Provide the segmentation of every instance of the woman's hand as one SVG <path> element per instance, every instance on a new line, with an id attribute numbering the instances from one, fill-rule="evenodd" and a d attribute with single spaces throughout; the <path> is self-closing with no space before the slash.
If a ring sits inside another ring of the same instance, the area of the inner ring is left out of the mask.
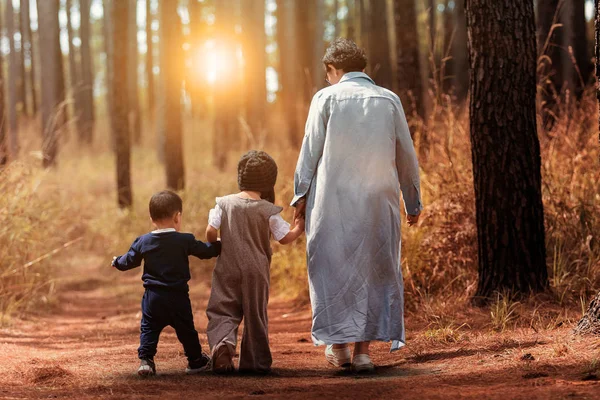
<path id="1" fill-rule="evenodd" d="M 408 224 L 409 226 L 413 226 L 417 224 L 419 220 L 420 214 L 416 215 L 412 215 L 408 214 L 407 217 Z"/>

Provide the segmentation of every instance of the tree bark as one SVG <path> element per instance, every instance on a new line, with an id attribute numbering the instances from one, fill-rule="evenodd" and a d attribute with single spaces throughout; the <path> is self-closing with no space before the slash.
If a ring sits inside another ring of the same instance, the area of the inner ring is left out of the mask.
<path id="1" fill-rule="evenodd" d="M 386 0 L 370 0 L 370 13 L 371 25 L 369 31 L 369 48 L 370 52 L 369 61 L 371 65 L 371 73 L 372 77 L 378 85 L 393 90 L 393 79 L 390 56 L 390 50 L 388 32 Z"/>
<path id="2" fill-rule="evenodd" d="M 19 33 L 19 46 L 20 48 L 18 52 L 18 65 L 19 73 L 17 83 L 17 102 L 20 106 L 19 108 L 24 115 L 27 115 L 27 92 L 25 83 L 26 79 L 25 58 L 23 26 L 21 18 L 21 4 L 25 1 L 20 1 L 18 13 L 14 13 L 14 18 L 18 25 L 16 29 Z"/>
<path id="3" fill-rule="evenodd" d="M 407 111 L 412 110 L 421 117 L 425 117 L 425 109 L 423 99 L 423 95 L 421 70 L 418 39 L 417 16 L 415 4 L 415 0 L 394 0 L 395 14 L 394 12 L 397 52 L 397 75 L 398 91 L 403 104 Z"/>
<path id="4" fill-rule="evenodd" d="M 356 0 L 346 0 L 348 10 L 347 17 L 347 38 L 353 41 L 357 42 L 357 28 L 356 30 L 357 22 L 357 17 L 356 19 L 357 13 Z"/>
<path id="5" fill-rule="evenodd" d="M 248 0 L 244 0 L 242 4 L 242 26 L 244 42 L 245 68 L 245 111 L 246 119 L 252 135 L 258 137 L 265 128 L 264 124 L 266 113 L 266 61 L 265 5 L 265 1 Z"/>
<path id="6" fill-rule="evenodd" d="M 0 171 L 3 166 L 8 164 L 10 154 L 9 153 L 9 148 L 8 137 L 6 127 L 5 107 L 4 74 L 3 57 L 0 57 Z M 2 17 L 0 14 L 0 33 L 2 30 Z"/>
<path id="7" fill-rule="evenodd" d="M 131 2 L 130 7 L 128 29 L 128 38 L 127 42 L 129 46 L 129 62 L 128 66 L 130 69 L 128 77 L 129 119 L 131 127 L 131 132 L 134 143 L 139 144 L 141 140 L 141 130 L 140 111 L 138 89 L 138 42 L 137 35 L 138 31 L 137 18 L 137 0 L 127 0 Z"/>
<path id="8" fill-rule="evenodd" d="M 7 35 L 9 40 L 9 46 L 10 52 L 8 56 L 8 112 L 9 146 L 12 159 L 16 158 L 19 150 L 18 131 L 18 84 L 20 72 L 18 55 L 16 51 L 14 38 L 16 33 L 15 24 L 15 16 L 12 1 L 7 1 L 5 14 Z"/>
<path id="9" fill-rule="evenodd" d="M 182 78 L 184 74 L 184 63 L 182 47 L 182 28 L 180 19 L 177 12 L 178 0 L 167 0 L 162 2 L 160 13 L 161 17 L 160 24 L 162 28 L 161 33 L 161 38 L 164 42 L 163 51 L 161 55 L 161 79 L 163 80 L 165 101 L 164 113 L 165 129 L 165 139 L 164 146 L 167 187 L 181 191 L 184 187 L 184 169 L 182 135 L 181 104 Z"/>
<path id="10" fill-rule="evenodd" d="M 190 41 L 193 59 L 191 68 L 187 68 L 186 89 L 191 99 L 192 113 L 194 117 L 200 116 L 207 105 L 203 93 L 204 84 L 203 77 L 199 76 L 197 68 L 198 62 L 205 55 L 203 47 L 204 43 L 203 38 L 205 32 L 204 25 L 202 18 L 202 14 L 203 4 L 196 0 L 192 0 L 189 5 L 190 23 Z M 249 21 L 245 17 L 242 22 L 245 23 Z M 248 28 L 245 26 L 241 28 L 246 32 Z M 246 54 L 246 44 L 244 44 L 244 54 Z"/>
<path id="11" fill-rule="evenodd" d="M 42 127 L 44 135 L 43 156 L 43 164 L 46 168 L 55 164 L 58 147 L 58 134 L 66 119 L 66 114 L 64 109 L 65 89 L 62 53 L 60 47 L 60 30 L 58 14 L 59 10 L 59 0 L 37 0 L 37 7 L 38 15 L 43 17 L 39 18 L 40 64 L 44 66 L 41 70 L 41 103 Z"/>
<path id="12" fill-rule="evenodd" d="M 94 97 L 94 83 L 93 60 L 91 49 L 91 39 L 92 35 L 90 19 L 91 5 L 91 0 L 80 0 L 80 13 L 81 19 L 80 32 L 81 46 L 80 50 L 81 64 L 81 72 L 80 97 L 82 102 L 81 125 L 81 134 L 85 143 L 91 144 L 93 140 L 93 131 L 95 118 Z"/>
<path id="13" fill-rule="evenodd" d="M 106 81 L 108 89 L 106 93 L 106 106 L 107 110 L 111 111 L 113 106 L 112 93 L 112 83 L 114 74 L 113 71 L 113 45 L 112 34 L 113 30 L 112 15 L 113 13 L 111 0 L 102 0 L 103 10 L 103 24 L 104 48 L 106 64 Z M 116 138 L 113 134 L 111 138 L 113 148 L 116 148 Z M 109 114 L 109 119 L 113 119 L 110 111 Z"/>
<path id="14" fill-rule="evenodd" d="M 21 0 L 20 6 L 22 45 L 22 51 L 24 51 L 25 56 L 30 62 L 28 73 L 25 80 L 29 82 L 30 103 L 29 114 L 33 117 L 37 112 L 37 96 L 36 89 L 35 68 L 33 42 L 34 44 L 31 26 L 30 9 L 30 2 L 27 0 Z"/>
<path id="15" fill-rule="evenodd" d="M 280 89 L 278 94 L 286 121 L 286 135 L 291 146 L 295 148 L 299 147 L 301 139 L 298 123 L 297 94 L 302 88 L 298 87 L 298 82 L 306 84 L 310 80 L 306 79 L 301 79 L 305 76 L 304 72 L 308 70 L 304 65 L 308 60 L 304 59 L 300 64 L 297 53 L 296 42 L 297 38 L 303 46 L 308 45 L 301 38 L 297 36 L 295 24 L 295 15 L 298 11 L 294 0 L 278 0 L 277 7 L 277 37 L 279 52 L 279 59 Z M 305 58 L 309 49 L 305 47 L 303 52 L 302 48 L 298 48 Z M 309 10 L 308 8 L 303 11 L 308 14 Z M 308 2 L 303 5 L 309 7 Z M 302 97 L 307 97 L 306 94 Z"/>
<path id="16" fill-rule="evenodd" d="M 466 98 L 468 91 L 468 61 L 467 36 L 464 3 L 463 1 L 454 2 L 454 10 L 450 6 L 451 0 L 446 0 L 445 23 L 445 50 L 449 57 L 446 62 L 445 69 L 445 83 L 444 88 L 447 93 L 452 93 L 458 102 L 462 102 Z"/>
<path id="17" fill-rule="evenodd" d="M 69 71 L 71 87 L 71 100 L 72 114 L 75 119 L 75 125 L 80 143 L 84 142 L 83 141 L 81 121 L 82 122 L 81 116 L 82 114 L 81 109 L 82 105 L 80 95 L 80 86 L 81 82 L 74 42 L 73 19 L 73 6 L 71 0 L 66 0 L 67 20 L 68 46 L 69 54 L 68 53 L 69 67 Z"/>
<path id="18" fill-rule="evenodd" d="M 134 11 L 130 9 L 131 2 L 127 1 L 117 0 L 112 2 L 110 15 L 111 25 L 110 36 L 112 57 L 110 59 L 111 68 L 113 75 L 110 82 L 111 98 L 111 127 L 115 143 L 117 182 L 117 193 L 118 205 L 122 208 L 129 208 L 132 204 L 132 195 L 130 165 L 131 141 L 128 120 L 129 101 L 128 97 L 129 91 L 122 88 L 128 88 L 129 70 L 129 44 L 123 38 L 128 37 L 129 13 Z"/>
<path id="19" fill-rule="evenodd" d="M 566 47 L 568 51 L 566 57 L 569 68 L 572 83 L 571 90 L 579 101 L 582 98 L 585 87 L 590 81 L 593 69 L 590 56 L 588 52 L 587 28 L 585 14 L 585 4 L 586 0 L 571 0 L 564 3 L 567 20 L 566 26 L 568 31 Z"/>
<path id="20" fill-rule="evenodd" d="M 146 4 L 146 41 L 147 45 L 146 62 L 146 67 L 145 69 L 147 81 L 148 110 L 152 113 L 155 103 L 155 82 L 153 68 L 154 63 L 153 60 L 153 54 L 154 48 L 152 26 L 152 17 L 151 0 L 145 0 Z"/>
<path id="21" fill-rule="evenodd" d="M 478 235 L 479 277 L 476 300 L 490 299 L 497 290 L 519 294 L 544 291 L 548 287 L 543 209 L 541 192 L 540 149 L 536 125 L 536 49 L 533 1 L 489 0 L 466 0 L 471 79 L 470 124 Z M 502 14 L 502 19 L 489 17 Z"/>
<path id="22" fill-rule="evenodd" d="M 333 3 L 333 9 L 334 29 L 334 38 L 336 38 L 340 37 L 340 32 L 341 34 L 340 27 L 340 22 L 338 17 L 339 9 L 339 2 L 338 0 L 334 0 Z"/>

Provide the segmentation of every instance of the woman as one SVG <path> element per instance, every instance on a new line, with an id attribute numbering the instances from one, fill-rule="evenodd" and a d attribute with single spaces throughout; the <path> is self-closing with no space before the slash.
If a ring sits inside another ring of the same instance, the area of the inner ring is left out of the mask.
<path id="1" fill-rule="evenodd" d="M 393 92 L 377 86 L 364 72 L 367 62 L 365 52 L 348 39 L 336 39 L 327 50 L 323 60 L 327 71 L 327 81 L 331 86 L 320 91 L 313 98 L 306 126 L 306 131 L 295 174 L 295 196 L 292 202 L 298 214 L 306 213 L 307 257 L 310 292 L 313 315 L 312 337 L 315 345 L 326 344 L 326 360 L 338 367 L 352 367 L 358 372 L 375 370 L 369 355 L 369 345 L 372 340 L 392 341 L 392 351 L 404 346 L 403 285 L 400 263 L 400 190 L 403 196 L 409 226 L 417 223 L 421 209 L 419 171 L 416 155 L 400 100 Z M 349 343 L 354 343 L 354 354 L 351 359 Z"/>

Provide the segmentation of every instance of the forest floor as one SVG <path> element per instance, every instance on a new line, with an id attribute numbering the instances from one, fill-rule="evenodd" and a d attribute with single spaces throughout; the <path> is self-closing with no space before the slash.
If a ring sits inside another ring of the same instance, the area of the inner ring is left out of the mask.
<path id="1" fill-rule="evenodd" d="M 387 344 L 380 343 L 373 346 L 373 358 L 378 368 L 374 375 L 358 376 L 333 368 L 324 361 L 323 348 L 313 346 L 310 340 L 310 307 L 274 297 L 270 306 L 270 335 L 274 361 L 272 375 L 264 377 L 238 376 L 184 375 L 186 361 L 172 329 L 167 327 L 162 336 L 156 359 L 158 376 L 143 380 L 136 375 L 140 301 L 142 292 L 139 271 L 122 274 L 110 269 L 104 258 L 83 254 L 60 263 L 62 279 L 58 299 L 50 309 L 31 314 L 0 330 L 0 398 L 112 398 L 116 399 L 169 398 L 284 398 L 288 399 L 349 398 L 421 399 L 426 398 L 524 398 L 598 398 L 600 394 L 600 340 L 573 336 L 570 325 L 548 330 L 514 329 L 499 333 L 479 326 L 485 312 L 477 309 L 465 310 L 464 326 L 446 327 L 446 339 L 435 340 L 440 331 L 433 330 L 410 314 L 407 318 L 408 347 L 390 355 Z M 191 296 L 202 344 L 207 344 L 204 330 L 207 320 L 204 312 L 209 292 L 210 270 L 194 274 Z"/>

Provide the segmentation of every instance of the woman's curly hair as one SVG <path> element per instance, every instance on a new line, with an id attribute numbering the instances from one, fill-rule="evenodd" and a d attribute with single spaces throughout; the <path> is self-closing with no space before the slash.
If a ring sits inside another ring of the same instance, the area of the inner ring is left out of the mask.
<path id="1" fill-rule="evenodd" d="M 354 41 L 344 38 L 338 38 L 333 41 L 327 49 L 322 61 L 327 69 L 327 65 L 333 65 L 336 69 L 340 69 L 346 72 L 359 72 L 364 70 L 367 65 L 367 58 L 364 50 L 358 47 Z"/>

